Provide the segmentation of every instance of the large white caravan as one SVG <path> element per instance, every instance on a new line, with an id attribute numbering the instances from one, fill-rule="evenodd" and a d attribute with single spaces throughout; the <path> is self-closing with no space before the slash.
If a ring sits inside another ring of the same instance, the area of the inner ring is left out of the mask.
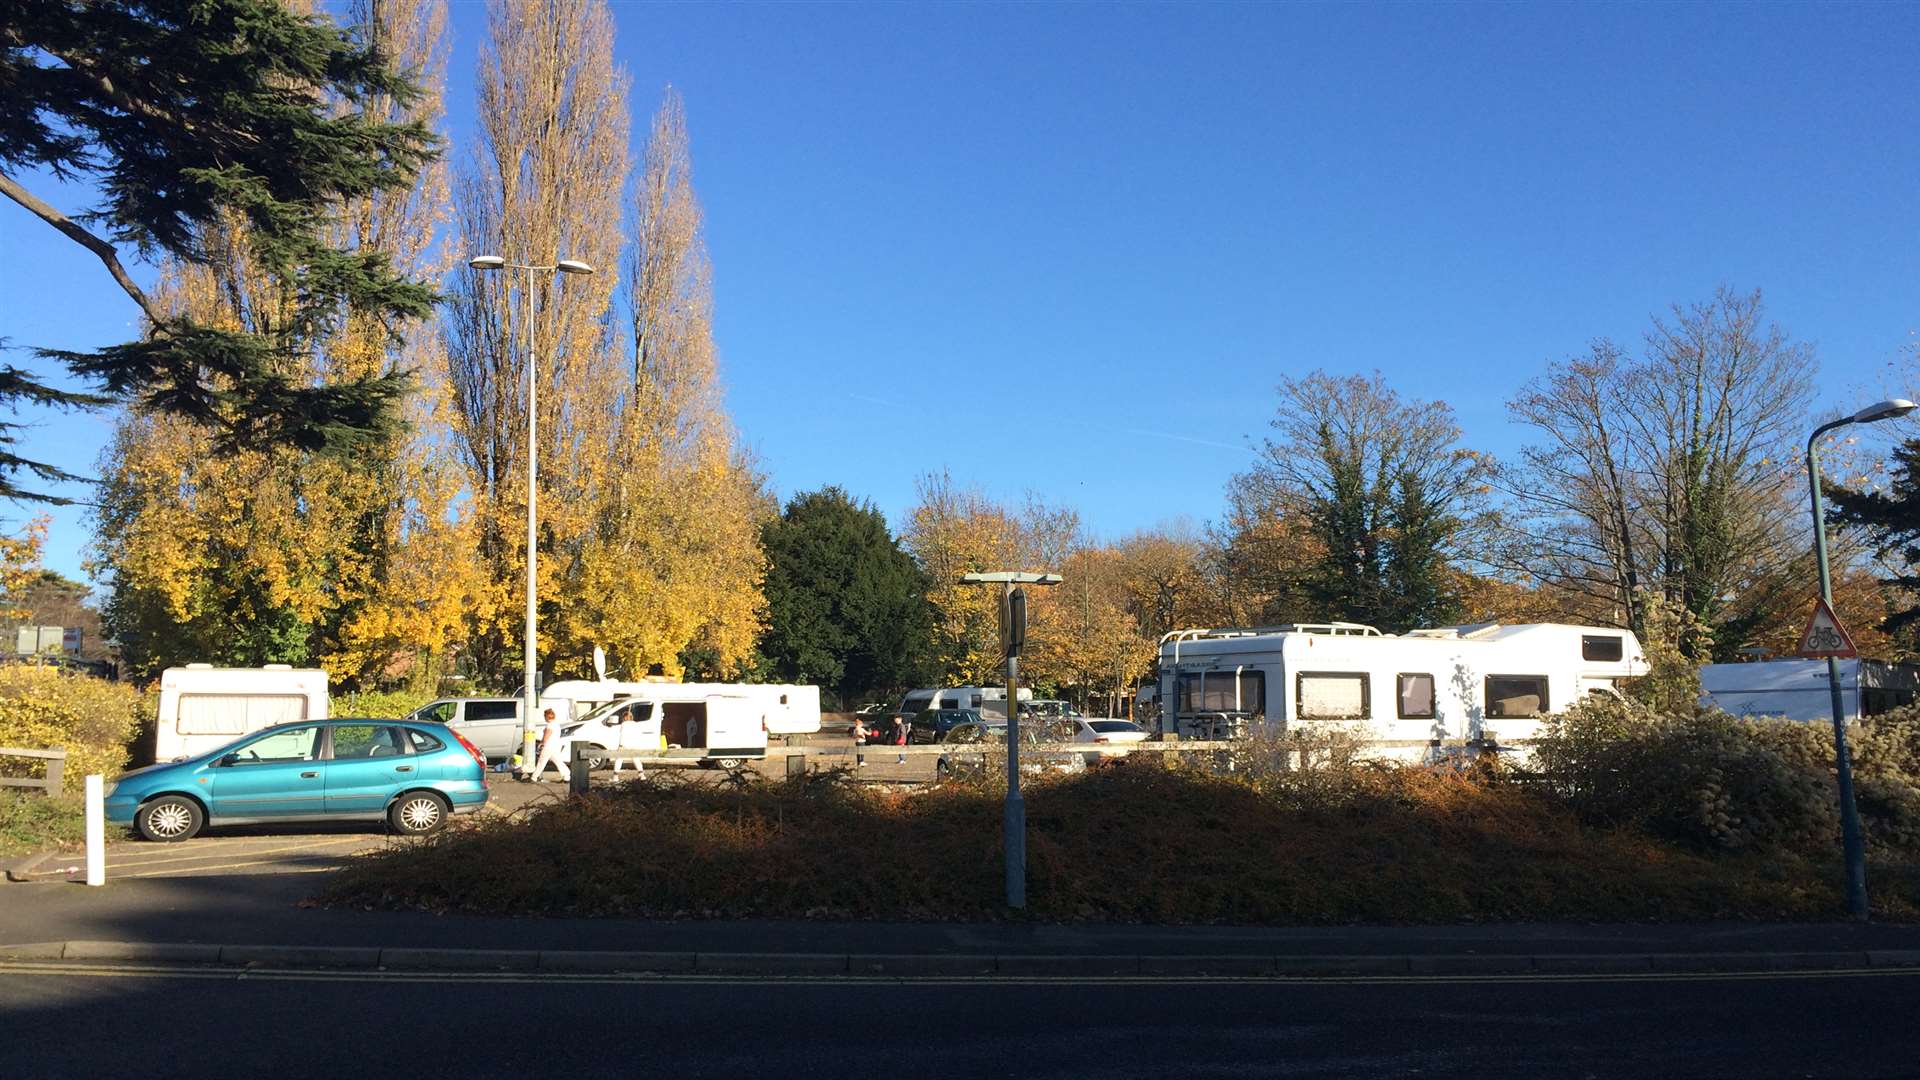
<path id="1" fill-rule="evenodd" d="M 1736 715 L 1781 717 L 1795 721 L 1830 722 L 1833 713 L 1827 660 L 1783 659 L 1764 661 L 1705 665 L 1700 670 L 1702 702 Z M 1844 718 L 1857 721 L 1914 702 L 1920 686 L 1920 666 L 1861 659 L 1838 660 Z"/>
<path id="2" fill-rule="evenodd" d="M 1185 738 L 1231 738 L 1261 730 L 1277 734 L 1320 723 L 1363 727 L 1377 740 L 1437 743 L 1453 739 L 1507 744 L 1536 735 L 1541 718 L 1595 692 L 1614 693 L 1616 680 L 1645 674 L 1649 669 L 1635 635 L 1620 629 L 1552 624 L 1489 624 L 1421 629 L 1393 636 L 1359 624 L 1334 623 L 1245 629 L 1180 630 L 1163 636 L 1159 651 L 1159 731 Z"/>
<path id="3" fill-rule="evenodd" d="M 328 682 L 325 670 L 292 668 L 287 665 L 267 665 L 261 668 L 217 668 L 210 664 L 191 664 L 162 671 L 156 722 L 155 761 L 163 762 L 178 760 L 212 750 L 254 730 L 280 723 L 328 719 Z"/>

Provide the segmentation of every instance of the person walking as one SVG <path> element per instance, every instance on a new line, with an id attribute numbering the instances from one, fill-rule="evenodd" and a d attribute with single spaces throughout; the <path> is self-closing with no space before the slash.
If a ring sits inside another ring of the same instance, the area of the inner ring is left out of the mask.
<path id="1" fill-rule="evenodd" d="M 563 758 L 559 757 L 561 737 L 555 710 L 550 708 L 544 711 L 544 729 L 533 770 L 529 778 L 536 782 L 543 782 L 543 774 L 547 766 L 551 765 L 559 771 L 563 782 L 571 780 L 571 771 Z"/>
<path id="2" fill-rule="evenodd" d="M 894 726 L 891 740 L 896 746 L 903 747 L 907 744 L 910 723 L 908 717 L 903 713 L 896 713 L 894 717 Z M 906 761 L 905 753 L 900 753 L 897 759 L 897 764 L 904 765 Z"/>
<path id="3" fill-rule="evenodd" d="M 867 733 L 865 723 L 862 717 L 856 713 L 853 720 L 851 731 L 852 741 L 855 749 L 856 769 L 864 767 L 864 754 L 860 751 L 867 744 Z"/>

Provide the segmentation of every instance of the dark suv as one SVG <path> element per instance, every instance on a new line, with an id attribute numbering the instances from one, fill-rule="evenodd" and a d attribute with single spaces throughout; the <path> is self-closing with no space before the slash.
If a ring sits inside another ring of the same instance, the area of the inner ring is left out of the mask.
<path id="1" fill-rule="evenodd" d="M 917 744 L 932 744 L 946 741 L 946 736 L 958 725 L 971 723 L 976 724 L 983 722 L 979 711 L 970 709 L 929 709 L 920 713 L 912 719 L 909 731 L 909 742 Z"/>

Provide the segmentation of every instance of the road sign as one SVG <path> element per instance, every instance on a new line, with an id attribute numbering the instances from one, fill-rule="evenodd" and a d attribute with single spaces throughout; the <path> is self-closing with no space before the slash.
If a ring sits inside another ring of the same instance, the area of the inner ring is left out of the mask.
<path id="1" fill-rule="evenodd" d="M 1857 652 L 1850 636 L 1824 598 L 1818 601 L 1800 641 L 1797 655 L 1803 658 L 1830 658 L 1845 659 L 1857 657 Z"/>

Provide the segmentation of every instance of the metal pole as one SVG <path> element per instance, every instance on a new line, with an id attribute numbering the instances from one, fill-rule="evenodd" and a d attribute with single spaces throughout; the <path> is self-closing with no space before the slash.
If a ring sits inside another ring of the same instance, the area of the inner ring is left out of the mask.
<path id="1" fill-rule="evenodd" d="M 1025 819 L 1019 768 L 1020 734 L 1017 691 L 1018 658 L 1009 654 L 1006 661 L 1008 727 L 1007 732 L 1008 790 L 1004 805 L 1003 826 L 1005 861 L 1006 902 L 1010 908 L 1023 909 L 1025 905 Z M 1008 601 L 1005 610 L 1010 610 L 1011 582 L 1003 585 L 1004 594 Z"/>
<path id="2" fill-rule="evenodd" d="M 535 761 L 535 726 L 538 703 L 537 678 L 537 557 L 536 513 L 537 493 L 537 390 L 534 321 L 534 271 L 527 269 L 527 357 L 528 379 L 527 417 L 527 542 L 526 549 L 525 680 L 521 748 L 522 770 L 531 770 Z"/>
<path id="3" fill-rule="evenodd" d="M 1854 919 L 1865 920 L 1870 916 L 1864 861 L 1864 846 L 1851 773 L 1850 755 L 1846 735 L 1846 720 L 1837 658 L 1828 657 L 1828 672 L 1836 758 L 1836 768 L 1842 825 L 1848 914 Z M 1828 424 L 1816 430 L 1808 441 L 1807 451 L 1820 597 L 1830 606 L 1832 599 L 1819 469 L 1814 450 L 1815 441 L 1825 432 L 1852 422 L 1848 419 Z"/>
<path id="4" fill-rule="evenodd" d="M 84 818 L 86 845 L 86 885 L 98 887 L 106 885 L 104 810 L 104 780 L 102 774 L 87 774 L 84 779 Z"/>

